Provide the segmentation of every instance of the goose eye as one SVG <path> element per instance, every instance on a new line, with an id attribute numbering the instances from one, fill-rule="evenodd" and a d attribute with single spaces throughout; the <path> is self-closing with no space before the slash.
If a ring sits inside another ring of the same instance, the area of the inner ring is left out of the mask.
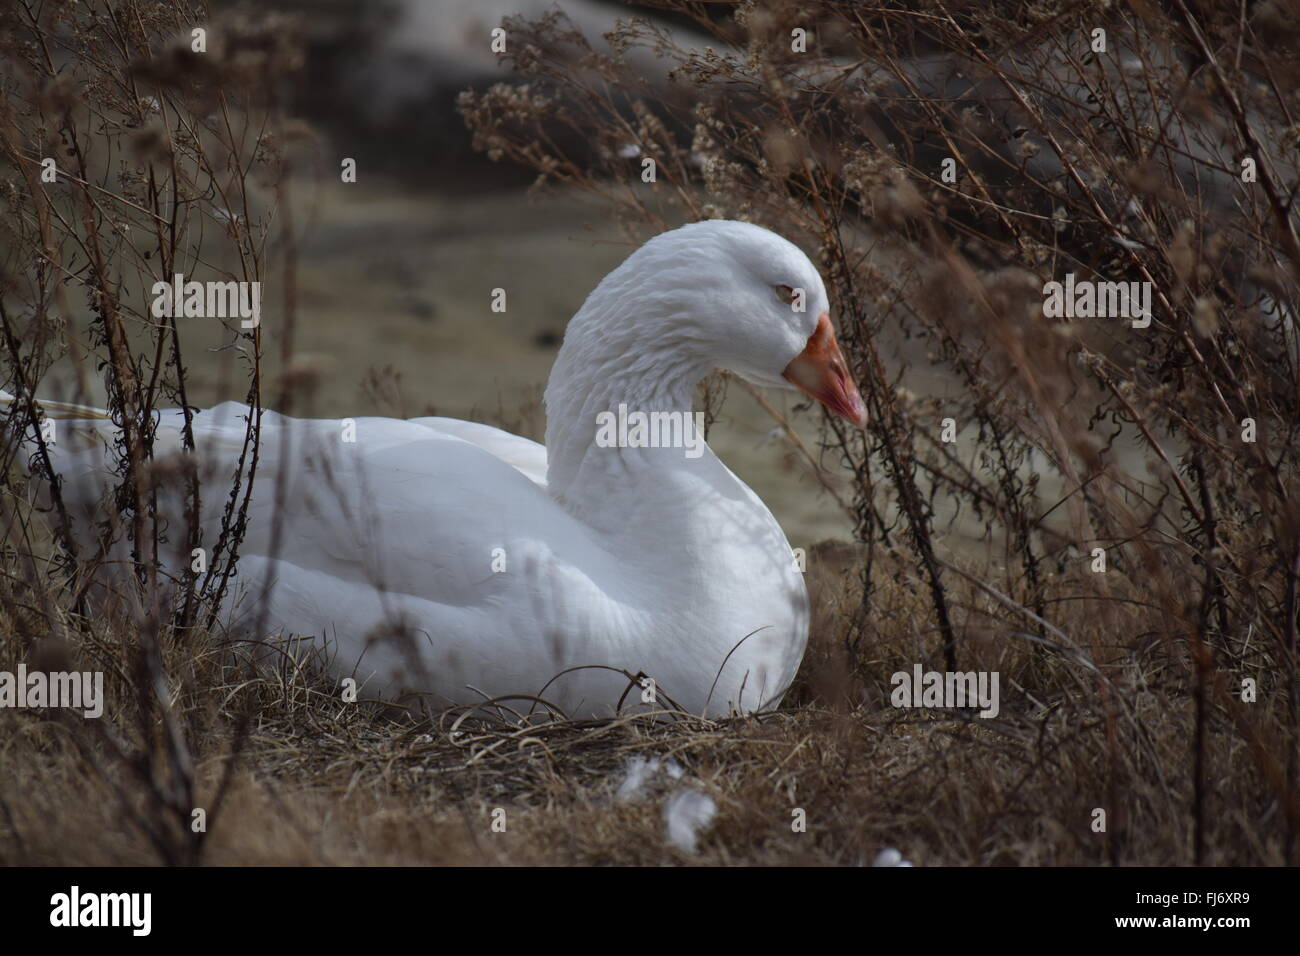
<path id="1" fill-rule="evenodd" d="M 778 300 L 786 304 L 792 304 L 795 297 L 795 292 L 794 288 L 787 285 L 781 285 L 779 284 L 774 287 Z"/>

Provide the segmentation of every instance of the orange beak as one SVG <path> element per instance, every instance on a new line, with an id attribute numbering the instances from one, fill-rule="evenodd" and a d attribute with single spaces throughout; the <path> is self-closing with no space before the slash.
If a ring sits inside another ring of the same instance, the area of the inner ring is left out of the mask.
<path id="1" fill-rule="evenodd" d="M 804 393 L 822 404 L 831 411 L 860 428 L 865 428 L 866 410 L 858 389 L 851 377 L 830 322 L 829 313 L 823 312 L 819 318 L 818 324 L 802 353 L 793 359 L 783 372 L 783 377 Z"/>

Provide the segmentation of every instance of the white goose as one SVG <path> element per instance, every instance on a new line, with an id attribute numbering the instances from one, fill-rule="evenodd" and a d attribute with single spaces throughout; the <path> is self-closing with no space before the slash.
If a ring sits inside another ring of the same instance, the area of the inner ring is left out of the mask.
<path id="1" fill-rule="evenodd" d="M 648 241 L 602 281 L 570 322 L 546 391 L 546 446 L 479 424 L 444 418 L 355 420 L 355 442 L 347 442 L 340 422 L 263 415 L 261 457 L 236 579 L 222 614 L 232 627 L 321 638 L 330 644 L 337 673 L 355 677 L 365 692 L 391 700 L 418 692 L 436 707 L 510 695 L 540 695 L 572 716 L 601 714 L 643 704 L 625 674 L 651 677 L 661 697 L 697 714 L 715 715 L 774 707 L 790 685 L 805 649 L 809 616 L 806 589 L 782 530 L 763 502 L 700 441 L 693 447 L 611 447 L 601 434 L 603 412 L 690 413 L 695 386 L 711 369 L 726 368 L 757 385 L 800 389 L 858 427 L 866 415 L 830 325 L 826 291 L 815 267 L 794 244 L 751 223 L 712 220 L 684 226 Z M 194 416 L 204 481 L 202 542 L 212 547 L 244 434 L 247 406 L 228 402 Z M 90 409 L 46 403 L 47 414 L 72 418 L 52 452 L 65 481 L 64 496 L 88 512 L 97 506 L 111 424 Z M 180 411 L 163 411 L 155 448 L 179 447 Z M 176 575 L 189 564 L 189 550 L 171 544 L 167 571 Z M 277 472 L 285 467 L 283 500 L 277 520 Z M 279 548 L 273 556 L 272 527 L 280 521 Z"/>

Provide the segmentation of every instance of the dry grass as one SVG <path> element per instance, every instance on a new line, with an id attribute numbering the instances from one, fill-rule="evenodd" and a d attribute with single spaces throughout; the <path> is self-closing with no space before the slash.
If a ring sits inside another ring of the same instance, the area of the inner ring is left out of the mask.
<path id="1" fill-rule="evenodd" d="M 1064 659 L 1043 660 L 1030 645 L 979 641 L 975 650 L 1009 687 L 1030 686 L 1032 695 L 1003 690 L 1003 711 L 994 721 L 945 712 L 895 710 L 882 691 L 897 662 L 916 659 L 924 592 L 902 567 L 900 583 L 883 589 L 880 625 L 856 669 L 848 665 L 848 619 L 823 613 L 799 683 L 780 713 L 712 722 L 671 714 L 569 722 L 520 712 L 495 721 L 454 710 L 428 718 L 376 703 L 343 704 L 336 684 L 303 655 L 254 664 L 246 644 L 232 652 L 210 637 L 164 653 L 172 710 L 192 748 L 192 805 L 208 811 L 207 833 L 189 832 L 189 804 L 172 813 L 151 792 L 176 785 L 158 722 L 139 710 L 151 697 L 111 623 L 89 621 L 78 666 L 115 673 L 107 709 L 135 756 L 118 760 L 95 720 L 1 709 L 0 860 L 29 864 L 148 864 L 162 852 L 215 864 L 867 864 L 890 845 L 921 865 L 1150 864 L 1186 862 L 1192 852 L 1189 708 L 1175 666 L 1149 645 L 1142 660 L 1107 669 L 1124 704 L 1108 721 L 1070 687 L 1053 694 L 1050 683 L 1075 684 L 1079 668 Z M 1216 726 L 1208 759 L 1215 770 L 1207 834 L 1208 864 L 1281 863 L 1275 804 L 1252 756 L 1224 727 Z M 666 841 L 663 806 L 672 788 L 663 779 L 632 800 L 617 800 L 616 792 L 633 757 L 675 759 L 720 808 L 693 855 Z M 1110 811 L 1106 834 L 1089 828 L 1097 805 Z M 34 658 L 67 668 L 75 664 L 38 647 Z M 0 670 L 16 667 L 16 644 L 7 642 Z M 792 831 L 793 809 L 807 811 L 807 832 Z M 506 810 L 506 832 L 491 829 L 495 809 Z M 1078 633 L 1098 627 L 1079 616 Z"/>

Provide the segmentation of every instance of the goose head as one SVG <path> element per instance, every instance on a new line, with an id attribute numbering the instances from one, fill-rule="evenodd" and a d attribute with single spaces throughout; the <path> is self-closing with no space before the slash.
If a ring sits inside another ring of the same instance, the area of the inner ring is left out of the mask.
<path id="1" fill-rule="evenodd" d="M 797 246 L 767 229 L 740 221 L 710 220 L 687 225 L 652 238 L 607 279 L 620 299 L 636 302 L 639 349 L 670 344 L 677 362 L 704 370 L 725 369 L 758 386 L 799 390 L 857 427 L 865 426 L 865 406 L 834 334 L 825 285 L 815 266 Z"/>
<path id="2" fill-rule="evenodd" d="M 711 229 L 718 238 L 719 251 L 730 266 L 722 272 L 731 288 L 723 292 L 732 308 L 721 307 L 717 324 L 726 334 L 719 353 L 719 364 L 756 385 L 797 389 L 856 426 L 865 426 L 866 409 L 840 348 L 831 323 L 828 297 L 819 271 L 797 246 L 775 233 L 746 222 L 712 221 L 685 227 L 680 232 Z"/>

